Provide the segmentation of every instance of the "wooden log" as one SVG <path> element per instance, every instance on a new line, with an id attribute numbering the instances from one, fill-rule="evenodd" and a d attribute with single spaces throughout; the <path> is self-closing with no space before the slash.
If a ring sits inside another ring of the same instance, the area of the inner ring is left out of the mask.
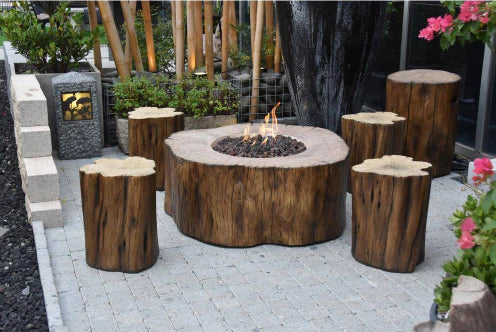
<path id="1" fill-rule="evenodd" d="M 188 66 L 187 69 L 190 74 L 194 72 L 196 68 L 196 62 L 195 39 L 195 26 L 194 5 L 194 1 L 187 1 L 186 4 L 187 32 L 186 30 L 187 36 L 187 62 Z"/>
<path id="2" fill-rule="evenodd" d="M 276 73 L 280 73 L 281 69 L 281 54 L 282 54 L 281 50 L 281 46 L 279 29 L 280 28 L 276 27 L 276 41 L 274 53 L 274 70 Z"/>
<path id="3" fill-rule="evenodd" d="M 145 34 L 146 38 L 147 53 L 148 63 L 148 70 L 151 72 L 156 72 L 157 70 L 155 52 L 153 34 L 152 22 L 150 9 L 150 5 L 149 0 L 142 0 L 142 13 L 144 21 Z"/>
<path id="4" fill-rule="evenodd" d="M 195 1 L 194 4 L 195 29 L 195 53 L 196 68 L 199 68 L 204 65 L 203 46 L 203 24 L 202 1 Z"/>
<path id="5" fill-rule="evenodd" d="M 124 160 L 116 159 L 100 159 L 91 164 L 83 166 L 79 172 L 85 235 L 86 260 L 88 265 L 101 270 L 134 273 L 142 271 L 152 266 L 157 259 L 159 250 L 157 234 L 156 213 L 155 180 L 154 162 L 140 157 L 131 157 Z"/>
<path id="6" fill-rule="evenodd" d="M 434 177 L 445 175 L 451 173 L 451 163 L 453 156 L 456 135 L 458 108 L 458 102 L 460 91 L 460 76 L 448 72 L 435 70 L 419 70 L 399 71 L 389 75 L 387 80 L 386 95 L 386 111 L 397 113 L 400 116 L 407 118 L 406 144 L 405 154 L 412 157 L 416 160 L 426 161 L 432 164 Z"/>
<path id="7" fill-rule="evenodd" d="M 249 119 L 250 121 L 255 119 L 258 111 L 259 97 L 259 93 L 261 65 L 261 53 L 263 33 L 264 7 L 263 1 L 257 5 L 257 11 L 256 30 L 254 42 L 253 57 L 253 73 L 252 82 L 251 105 Z"/>
<path id="8" fill-rule="evenodd" d="M 253 53 L 255 43 L 256 25 L 257 5 L 257 1 L 250 1 L 250 7 L 249 11 L 250 17 L 250 27 L 251 49 L 252 59 L 254 58 Z"/>
<path id="9" fill-rule="evenodd" d="M 126 27 L 125 47 L 125 53 L 126 61 L 128 65 L 130 71 L 132 71 L 132 59 L 131 46 L 129 36 L 129 34 Z M 136 12 L 136 8 L 137 2 L 133 0 L 131 1 L 126 1 L 131 11 L 131 13 L 134 23 Z"/>
<path id="10" fill-rule="evenodd" d="M 461 275 L 458 280 L 458 286 L 453 289 L 450 306 L 450 313 L 449 317 L 450 323 L 450 332 L 474 331 L 487 332 L 494 331 L 496 324 L 496 297 L 489 287 L 482 281 L 470 276 Z"/>
<path id="11" fill-rule="evenodd" d="M 246 125 L 234 125 L 213 129 L 184 131 L 173 134 L 165 141 L 168 158 L 166 165 L 165 199 L 164 208 L 173 217 L 181 232 L 205 242 L 230 247 L 242 247 L 268 243 L 291 245 L 303 245 L 325 241 L 339 237 L 344 229 L 345 221 L 346 177 L 348 148 L 339 136 L 325 129 L 296 126 L 279 125 L 280 134 L 294 137 L 306 145 L 307 150 L 296 155 L 279 158 L 249 158 L 235 157 L 214 151 L 211 146 L 217 139 L 228 136 L 242 136 Z M 251 126 L 250 132 L 258 132 L 259 124 Z"/>
<path id="12" fill-rule="evenodd" d="M 121 44 L 115 23 L 110 6 L 109 2 L 105 1 L 98 1 L 100 11 L 109 42 L 113 55 L 115 64 L 121 80 L 123 80 L 130 77 L 130 72 L 126 62 L 125 56 L 121 46 Z"/>
<path id="13" fill-rule="evenodd" d="M 93 31 L 97 28 L 98 24 L 96 9 L 95 2 L 93 1 L 87 1 L 88 10 L 89 16 L 90 30 Z M 94 58 L 94 63 L 100 72 L 102 72 L 102 65 L 100 45 L 99 37 L 96 37 L 93 44 Z"/>
<path id="14" fill-rule="evenodd" d="M 398 116 L 394 113 L 386 112 L 380 112 L 370 113 L 364 112 L 362 113 L 344 115 L 341 120 L 343 138 L 350 148 L 350 168 L 355 165 L 361 164 L 365 159 L 379 158 L 385 155 L 403 155 L 406 126 L 406 119 Z M 348 189 L 351 193 L 351 184 L 350 182 L 351 170 L 348 179 Z"/>
<path id="15" fill-rule="evenodd" d="M 129 137 L 129 156 L 139 156 L 155 161 L 156 169 L 156 190 L 164 190 L 165 163 L 164 140 L 173 133 L 179 131 L 184 130 L 184 114 L 181 112 L 175 112 L 175 109 L 171 108 L 141 107 L 129 113 L 128 117 Z"/>
<path id="16" fill-rule="evenodd" d="M 352 253 L 355 259 L 361 263 L 387 271 L 402 272 L 413 272 L 417 264 L 422 263 L 424 256 L 426 223 L 431 181 L 431 164 L 424 162 L 413 161 L 410 157 L 394 155 L 380 158 L 365 160 L 362 164 L 353 166 L 351 181 L 353 194 L 352 201 Z"/>
<path id="17" fill-rule="evenodd" d="M 268 36 L 267 43 L 267 54 L 265 55 L 266 63 L 266 69 L 274 69 L 274 44 L 273 40 L 274 24 L 274 6 L 272 0 L 267 0 L 269 1 L 265 1 L 266 28 L 267 38 Z"/>
<path id="18" fill-rule="evenodd" d="M 229 24 L 229 6 L 228 1 L 223 1 L 223 14 L 221 20 L 222 43 L 221 46 L 221 75 L 223 79 L 227 79 L 228 63 L 228 44 L 229 40 L 228 36 L 229 36 L 228 30 Z"/>
<path id="19" fill-rule="evenodd" d="M 121 6 L 126 25 L 126 28 L 129 35 L 129 41 L 132 57 L 134 61 L 135 67 L 137 71 L 144 71 L 143 65 L 140 52 L 137 38 L 134 25 L 134 18 L 131 9 L 130 5 L 127 4 L 126 1 L 121 1 Z"/>
<path id="20" fill-rule="evenodd" d="M 208 80 L 214 80 L 214 72 L 213 49 L 213 6 L 212 1 L 204 1 L 205 30 L 205 43 L 206 53 L 205 51 L 206 60 L 205 58 L 207 75 Z"/>
<path id="21" fill-rule="evenodd" d="M 176 53 L 176 78 L 180 80 L 183 78 L 184 72 L 184 18 L 183 20 L 184 12 L 184 6 L 182 0 L 177 0 L 175 6 L 176 16 L 176 45 L 175 49 Z"/>

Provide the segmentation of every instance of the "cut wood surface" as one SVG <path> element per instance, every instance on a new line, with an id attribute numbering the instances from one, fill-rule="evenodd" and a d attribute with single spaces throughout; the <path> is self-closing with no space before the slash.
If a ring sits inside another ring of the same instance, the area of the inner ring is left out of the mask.
<path id="1" fill-rule="evenodd" d="M 129 113 L 128 117 L 129 135 L 129 155 L 143 157 L 155 161 L 156 167 L 156 190 L 164 190 L 165 159 L 164 140 L 173 133 L 184 129 L 184 114 L 181 112 L 177 112 L 172 108 L 141 107 Z"/>
<path id="2" fill-rule="evenodd" d="M 352 254 L 357 261 L 367 265 L 388 271 L 399 272 L 413 272 L 417 264 L 423 261 L 424 255 L 426 223 L 431 182 L 431 164 L 424 162 L 414 161 L 409 157 L 394 155 L 383 157 L 379 159 L 369 159 L 358 165 L 352 167 L 351 185 L 353 194 L 352 199 Z"/>
<path id="3" fill-rule="evenodd" d="M 130 157 L 124 160 L 118 159 L 97 159 L 94 164 L 85 165 L 80 170 L 80 183 L 85 235 L 86 261 L 92 267 L 108 271 L 117 271 L 134 273 L 142 271 L 152 266 L 158 257 L 158 244 L 156 218 L 155 176 L 154 161 L 138 157 Z"/>
<path id="4" fill-rule="evenodd" d="M 460 76 L 446 71 L 418 69 L 397 72 L 389 75 L 387 80 L 386 95 L 386 111 L 397 113 L 400 116 L 407 118 L 406 141 L 406 147 L 405 154 L 415 159 L 430 162 L 433 168 L 432 172 L 434 177 L 445 175 L 451 173 L 451 163 L 453 156 L 456 133 L 458 110 L 458 102 L 460 90 Z"/>
<path id="5" fill-rule="evenodd" d="M 378 112 L 372 113 L 365 112 L 355 114 L 345 115 L 341 118 L 342 128 L 342 136 L 344 140 L 350 148 L 350 168 L 355 165 L 362 163 L 365 159 L 379 158 L 385 155 L 399 155 L 403 153 L 406 127 L 406 119 L 390 112 Z M 351 193 L 350 175 L 348 181 L 348 188 Z"/>
<path id="6" fill-rule="evenodd" d="M 331 240 L 341 235 L 345 225 L 345 208 L 348 147 L 339 136 L 325 129 L 310 127 L 279 125 L 281 135 L 288 135 L 304 143 L 307 151 L 292 156 L 268 158 L 248 158 L 231 156 L 214 151 L 211 145 L 219 139 L 228 136 L 236 137 L 243 136 L 245 125 L 233 125 L 214 129 L 178 132 L 166 139 L 165 209 L 174 219 L 181 232 L 205 242 L 230 247 L 243 247 L 269 243 L 289 245 L 303 245 Z M 251 125 L 250 132 L 258 132 L 258 125 Z"/>

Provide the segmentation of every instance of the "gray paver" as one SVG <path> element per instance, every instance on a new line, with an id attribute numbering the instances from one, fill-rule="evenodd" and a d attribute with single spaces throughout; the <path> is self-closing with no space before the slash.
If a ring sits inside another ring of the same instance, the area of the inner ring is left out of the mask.
<path id="1" fill-rule="evenodd" d="M 169 331 L 174 330 L 201 331 L 402 331 L 411 329 L 414 323 L 426 319 L 433 296 L 433 288 L 441 279 L 444 274 L 441 267 L 444 261 L 456 253 L 456 242 L 448 218 L 456 207 L 460 207 L 470 192 L 448 177 L 433 180 L 427 227 L 425 261 L 411 274 L 390 273 L 368 267 L 357 262 L 351 257 L 351 196 L 347 197 L 347 226 L 342 236 L 336 240 L 312 246 L 291 248 L 273 245 L 267 245 L 250 248 L 221 248 L 202 243 L 181 234 L 172 219 L 162 211 L 164 192 L 157 192 L 157 214 L 160 254 L 156 264 L 148 270 L 137 274 L 99 271 L 86 266 L 84 252 L 84 236 L 79 188 L 78 168 L 94 160 L 87 159 L 74 161 L 55 161 L 60 175 L 64 227 L 45 229 L 50 258 L 64 323 L 72 331 Z M 103 151 L 105 157 L 122 157 L 114 147 Z"/>

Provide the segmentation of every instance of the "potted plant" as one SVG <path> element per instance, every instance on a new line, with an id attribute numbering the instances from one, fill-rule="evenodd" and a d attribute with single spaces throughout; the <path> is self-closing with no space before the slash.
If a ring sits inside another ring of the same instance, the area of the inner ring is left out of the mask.
<path id="1" fill-rule="evenodd" d="M 176 81 L 165 76 L 157 76 L 152 79 L 144 77 L 134 77 L 114 85 L 114 91 L 116 99 L 114 110 L 117 115 L 117 137 L 119 145 L 124 152 L 128 154 L 128 137 L 127 114 L 136 108 L 145 106 L 154 107 L 171 107 L 185 114 L 185 129 L 213 128 L 237 123 L 237 116 L 235 112 L 237 108 L 236 95 L 227 82 L 214 82 L 202 77 L 186 78 L 180 81 Z"/>

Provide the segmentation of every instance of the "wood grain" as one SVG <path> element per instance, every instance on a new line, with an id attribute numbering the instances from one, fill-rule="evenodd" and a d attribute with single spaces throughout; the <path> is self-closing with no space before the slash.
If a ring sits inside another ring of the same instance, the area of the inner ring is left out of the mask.
<path id="1" fill-rule="evenodd" d="M 84 166 L 80 169 L 80 183 L 85 235 L 86 261 L 92 267 L 108 271 L 135 272 L 143 271 L 154 264 L 158 256 L 158 244 L 156 220 L 155 179 L 154 165 L 153 161 L 137 157 L 131 157 L 124 160 L 114 159 L 101 159 L 92 164 Z"/>
<path id="2" fill-rule="evenodd" d="M 184 130 L 184 114 L 181 112 L 175 112 L 175 109 L 169 108 L 141 107 L 130 113 L 128 117 L 129 137 L 129 156 L 138 156 L 154 160 L 156 165 L 156 190 L 164 190 L 165 159 L 164 140 L 173 133 L 179 131 Z"/>
<path id="3" fill-rule="evenodd" d="M 458 110 L 458 102 L 460 91 L 460 76 L 448 72 L 435 70 L 409 70 L 393 73 L 388 76 L 386 91 L 386 111 L 397 113 L 400 116 L 407 118 L 406 141 L 406 147 L 405 154 L 415 159 L 432 163 L 432 171 L 434 178 L 451 173 L 451 162 L 453 157 L 456 133 Z"/>
<path id="4" fill-rule="evenodd" d="M 413 272 L 417 264 L 423 261 L 424 257 L 426 223 L 431 181 L 431 164 L 424 162 L 417 162 L 408 157 L 402 156 L 385 156 L 379 159 L 367 159 L 363 164 L 353 166 L 351 181 L 353 193 L 352 202 L 352 253 L 355 259 L 364 264 L 388 271 L 401 272 Z"/>
<path id="5" fill-rule="evenodd" d="M 290 136 L 304 143 L 308 150 L 292 156 L 269 158 L 252 158 L 234 157 L 214 151 L 211 146 L 217 140 L 225 136 L 242 137 L 245 125 L 234 125 L 215 129 L 186 131 L 173 134 L 166 141 L 166 194 L 164 208 L 174 219 L 181 232 L 205 242 L 230 247 L 245 247 L 268 243 L 291 245 L 304 245 L 326 241 L 339 237 L 342 233 L 345 225 L 345 207 L 348 148 L 339 136 L 325 129 L 295 126 L 279 126 L 281 134 Z M 258 132 L 258 125 L 252 125 L 251 132 Z"/>

